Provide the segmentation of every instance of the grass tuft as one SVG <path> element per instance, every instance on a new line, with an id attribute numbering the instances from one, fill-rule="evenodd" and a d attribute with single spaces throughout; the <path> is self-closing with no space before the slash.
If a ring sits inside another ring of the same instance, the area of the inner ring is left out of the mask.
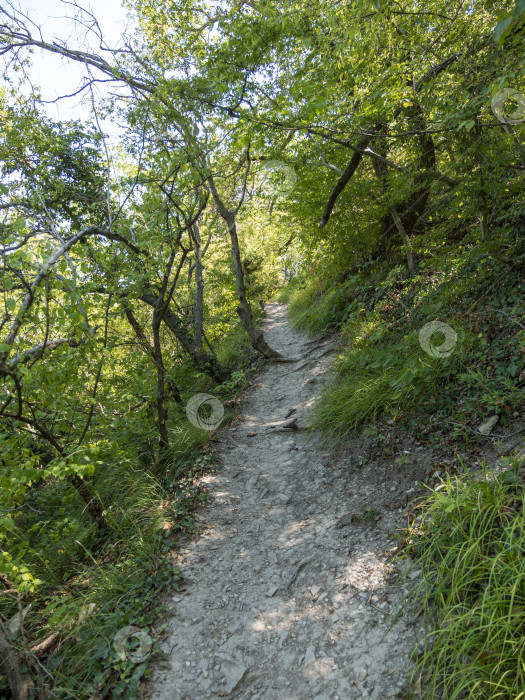
<path id="1" fill-rule="evenodd" d="M 443 697 L 452 700 L 463 698 L 517 700 L 524 697 L 525 678 L 525 469 L 515 458 L 510 468 L 497 475 L 484 470 L 482 476 L 475 477 L 466 472 L 453 480 L 449 477 L 434 491 L 426 507 L 422 524 L 408 531 L 409 544 L 405 552 L 422 571 L 422 580 L 409 594 L 408 604 L 426 620 L 429 630 L 423 642 L 423 650 L 415 660 L 413 679 L 422 678 L 423 698 Z"/>

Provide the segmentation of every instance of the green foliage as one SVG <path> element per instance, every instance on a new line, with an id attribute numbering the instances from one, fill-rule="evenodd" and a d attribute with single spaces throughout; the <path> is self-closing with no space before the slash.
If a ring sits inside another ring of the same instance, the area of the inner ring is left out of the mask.
<path id="1" fill-rule="evenodd" d="M 339 330 L 343 340 L 333 379 L 316 408 L 313 420 L 334 442 L 382 418 L 467 423 L 497 412 L 503 426 L 523 405 L 523 288 L 520 273 L 525 263 L 524 220 L 523 123 L 505 116 L 517 104 L 494 106 L 503 89 L 524 93 L 523 0 L 452 6 L 445 2 L 396 4 L 364 0 L 354 3 L 220 3 L 212 10 L 200 0 L 126 0 L 138 21 L 132 52 L 111 52 L 89 63 L 95 79 L 120 81 L 134 98 L 111 97 L 95 108 L 127 125 L 115 146 L 99 132 L 99 123 L 54 123 L 37 111 L 37 92 L 15 89 L 24 50 L 13 37 L 29 37 L 32 30 L 21 15 L 0 9 L 0 54 L 17 58 L 7 65 L 5 90 L 0 91 L 0 244 L 3 264 L 0 273 L 0 536 L 2 581 L 37 603 L 30 632 L 40 638 L 44 598 L 65 600 L 48 626 L 77 618 L 87 600 L 100 610 L 53 658 L 57 695 L 79 697 L 79 688 L 122 695 L 135 693 L 146 666 L 131 667 L 110 653 L 107 641 L 117 626 L 136 619 L 149 626 L 153 618 L 133 599 L 132 571 L 145 563 L 139 578 L 149 605 L 154 586 L 170 579 L 169 567 L 150 564 L 163 558 L 164 524 L 172 522 L 174 532 L 192 531 L 191 511 L 202 497 L 194 482 L 199 469 L 214 466 L 201 455 L 210 434 L 189 424 L 184 407 L 193 394 L 209 391 L 231 405 L 254 369 L 254 353 L 236 310 L 244 287 L 256 328 L 263 320 L 258 303 L 274 296 L 287 303 L 295 325 L 313 335 Z M 418 340 L 421 327 L 440 319 L 457 332 L 457 346 L 448 357 L 428 357 Z M 264 168 L 279 161 L 294 182 L 283 192 L 279 168 L 265 192 Z M 233 216 L 240 244 L 240 261 L 232 256 Z M 79 663 L 82 642 L 92 652 L 93 666 Z M 126 615 L 114 602 L 131 591 Z M 211 176 L 217 181 L 223 208 L 211 190 Z M 93 18 L 79 12 L 80 27 L 92 26 Z M 158 512 L 165 500 L 173 504 L 168 518 Z M 67 45 L 58 41 L 48 47 L 61 54 Z M 340 174 L 356 166 L 343 188 Z M 120 551 L 129 540 L 128 559 Z"/>
<path id="2" fill-rule="evenodd" d="M 498 473 L 484 470 L 482 475 L 472 475 L 466 471 L 455 479 L 448 478 L 433 492 L 425 507 L 422 521 L 408 531 L 409 544 L 405 552 L 422 571 L 422 580 L 411 589 L 408 604 L 415 612 L 423 613 L 429 626 L 422 653 L 415 659 L 414 678 L 422 674 L 423 698 L 433 698 L 442 695 L 453 700 L 457 698 L 521 698 L 525 684 L 525 650 L 522 633 L 525 622 L 525 559 L 523 555 L 525 544 L 525 484 L 523 466 L 515 459 L 509 461 L 508 468 Z"/>
<path id="3" fill-rule="evenodd" d="M 507 418 L 522 407 L 524 400 L 522 368 L 523 337 L 519 319 L 523 317 L 524 302 L 519 273 L 509 275 L 487 264 L 482 247 L 466 245 L 459 250 L 442 244 L 433 249 L 433 263 L 409 279 L 400 267 L 388 268 L 381 260 L 374 264 L 366 263 L 345 279 L 333 283 L 321 294 L 315 280 L 304 286 L 297 282 L 285 290 L 292 319 L 301 327 L 315 333 L 337 330 L 342 332 L 343 344 L 334 365 L 335 376 L 324 391 L 313 413 L 313 425 L 324 430 L 331 441 L 343 440 L 358 428 L 387 417 L 402 421 L 417 416 L 419 424 L 429 421 L 447 426 L 446 421 L 476 422 L 494 413 Z M 438 320 L 445 322 L 457 335 L 450 355 L 433 357 L 425 352 L 420 343 L 419 333 L 426 324 Z M 490 298 L 483 297 L 485 288 L 491 288 Z M 425 246 L 433 246 L 428 238 Z"/>
<path id="4" fill-rule="evenodd" d="M 508 37 L 511 32 L 520 22 L 525 11 L 525 0 L 516 0 L 515 5 L 512 12 L 506 13 L 496 26 L 493 33 L 493 37 L 495 41 L 501 44 Z"/>
<path id="5" fill-rule="evenodd" d="M 326 390 L 315 407 L 312 419 L 312 426 L 322 429 L 331 441 L 345 440 L 358 428 L 384 417 L 398 417 L 400 412 L 431 395 L 447 384 L 454 367 L 454 359 L 430 358 L 422 350 L 414 333 L 396 342 L 389 343 L 384 347 L 367 350 L 360 349 L 347 352 L 336 364 L 337 378 Z"/>
<path id="6" fill-rule="evenodd" d="M 94 692 L 106 693 L 110 688 L 114 697 L 137 698 L 138 684 L 148 668 L 149 657 L 139 664 L 119 657 L 112 641 L 118 630 L 129 624 L 147 630 L 156 648 L 155 624 L 158 617 L 158 594 L 165 587 L 177 588 L 182 577 L 170 560 L 176 534 L 194 533 L 193 511 L 206 497 L 197 484 L 198 476 L 218 468 L 214 454 L 196 446 L 204 442 L 201 432 L 189 425 L 186 432 L 178 434 L 177 446 L 159 478 L 137 463 L 135 445 L 107 445 L 100 452 L 100 464 L 92 484 L 103 505 L 110 532 L 102 539 L 77 494 L 63 481 L 54 479 L 29 491 L 10 528 L 9 548 L 26 564 L 18 567 L 16 580 L 12 567 L 9 571 L 18 584 L 18 590 L 31 596 L 33 607 L 25 622 L 25 633 L 36 641 L 58 631 L 61 636 L 60 648 L 46 660 L 46 666 L 55 678 L 54 693 L 61 698 L 90 698 Z M 2 613 L 7 617 L 14 615 L 17 608 L 9 595 L 2 598 Z M 38 572 L 39 580 L 34 581 L 29 571 Z"/>

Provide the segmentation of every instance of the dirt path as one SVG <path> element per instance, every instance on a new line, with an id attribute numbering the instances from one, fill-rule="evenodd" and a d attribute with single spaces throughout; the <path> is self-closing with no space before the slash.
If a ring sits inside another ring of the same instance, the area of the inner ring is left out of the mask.
<path id="1" fill-rule="evenodd" d="M 313 344 L 289 328 L 285 307 L 270 303 L 264 332 L 270 345 L 288 357 L 301 357 L 297 364 L 270 364 L 261 374 L 233 427 L 222 430 L 219 451 L 224 465 L 219 474 L 206 478 L 211 498 L 203 513 L 202 535 L 189 544 L 182 567 L 187 591 L 173 598 L 175 611 L 169 622 L 169 637 L 163 645 L 172 666 L 169 671 L 159 669 L 154 673 L 155 700 L 195 700 L 220 696 L 256 700 L 355 700 L 405 697 L 408 655 L 415 633 L 403 619 L 389 629 L 388 614 L 397 603 L 400 592 L 384 587 L 390 573 L 384 552 L 395 546 L 390 534 L 400 522 L 398 509 L 382 513 L 379 522 L 359 520 L 375 488 L 366 479 L 366 471 L 348 468 L 348 458 L 336 460 L 320 447 L 317 435 L 302 430 L 328 365 L 330 344 Z M 278 428 L 296 417 L 299 430 Z M 383 495 L 392 487 L 383 484 Z"/>

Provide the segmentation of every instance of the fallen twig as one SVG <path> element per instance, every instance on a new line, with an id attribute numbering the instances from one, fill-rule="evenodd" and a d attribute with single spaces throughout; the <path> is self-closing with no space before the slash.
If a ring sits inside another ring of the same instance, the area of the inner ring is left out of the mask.
<path id="1" fill-rule="evenodd" d="M 285 590 L 288 590 L 290 587 L 295 581 L 296 580 L 299 573 L 306 564 L 310 562 L 310 559 L 304 559 L 298 564 L 288 582 L 286 586 L 285 585 Z"/>
<path id="2" fill-rule="evenodd" d="M 446 420 L 446 422 L 453 425 L 457 425 L 470 431 L 476 435 L 480 437 L 492 439 L 507 439 L 514 436 L 519 434 L 525 431 L 525 427 L 507 435 L 492 434 L 485 435 L 477 430 L 465 424 L 455 421 Z"/>
<path id="3" fill-rule="evenodd" d="M 36 656 L 39 656 L 50 650 L 56 643 L 60 636 L 60 632 L 54 632 L 42 641 L 31 648 L 31 652 Z"/>

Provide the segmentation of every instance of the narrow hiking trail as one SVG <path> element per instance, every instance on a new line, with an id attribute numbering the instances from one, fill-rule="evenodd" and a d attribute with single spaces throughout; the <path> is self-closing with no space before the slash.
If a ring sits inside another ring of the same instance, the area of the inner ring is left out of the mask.
<path id="1" fill-rule="evenodd" d="M 333 344 L 313 342 L 291 330 L 284 305 L 268 304 L 264 330 L 268 343 L 287 357 L 301 359 L 295 364 L 271 363 L 261 372 L 234 425 L 220 431 L 219 452 L 223 465 L 219 473 L 205 478 L 210 498 L 200 517 L 201 534 L 185 546 L 182 566 L 186 590 L 172 598 L 173 613 L 168 622 L 168 637 L 162 644 L 172 669 L 157 668 L 153 675 L 155 700 L 196 700 L 218 696 L 267 700 L 354 700 L 405 697 L 409 652 L 414 640 L 414 628 L 403 618 L 390 627 L 389 614 L 400 600 L 401 590 L 385 586 L 393 574 L 385 552 L 395 546 L 391 534 L 400 523 L 400 509 L 385 511 L 376 524 L 357 517 L 373 499 L 375 487 L 366 480 L 366 470 L 349 469 L 348 458 L 333 458 L 321 447 L 318 434 L 304 431 L 308 412 L 326 375 Z M 280 427 L 296 418 L 296 424 L 289 428 Z"/>

